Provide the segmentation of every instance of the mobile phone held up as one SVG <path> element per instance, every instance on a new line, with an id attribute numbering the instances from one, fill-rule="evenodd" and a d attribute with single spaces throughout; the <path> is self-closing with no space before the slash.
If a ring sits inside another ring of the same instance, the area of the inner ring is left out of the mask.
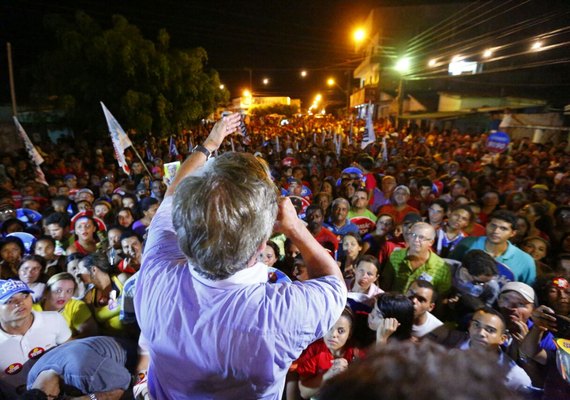
<path id="1" fill-rule="evenodd" d="M 570 339 L 570 318 L 562 315 L 557 314 L 555 315 L 557 326 L 557 332 L 555 336 L 559 338 L 568 339 Z"/>

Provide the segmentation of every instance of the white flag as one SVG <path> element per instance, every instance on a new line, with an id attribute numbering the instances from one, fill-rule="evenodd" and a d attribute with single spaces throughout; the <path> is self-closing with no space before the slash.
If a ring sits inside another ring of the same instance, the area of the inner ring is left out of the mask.
<path id="1" fill-rule="evenodd" d="M 102 102 L 100 102 L 105 116 L 115 152 L 115 155 L 119 165 L 123 170 L 126 174 L 130 174 L 130 170 L 125 158 L 124 153 L 125 149 L 133 145 L 129 138 L 120 125 L 114 117 Z"/>
<path id="2" fill-rule="evenodd" d="M 47 182 L 44 174 L 40 167 L 44 160 L 32 143 L 24 129 L 20 123 L 16 116 L 14 116 L 13 119 L 18 131 L 18 132 L 24 143 L 24 145 L 30 159 L 35 166 L 36 182 L 49 186 Z"/>
<path id="3" fill-rule="evenodd" d="M 366 125 L 363 135 L 361 144 L 361 148 L 363 149 L 370 144 L 375 142 L 376 138 L 375 136 L 372 118 L 373 110 L 373 105 L 369 102 L 367 110 L 367 114 Z"/>

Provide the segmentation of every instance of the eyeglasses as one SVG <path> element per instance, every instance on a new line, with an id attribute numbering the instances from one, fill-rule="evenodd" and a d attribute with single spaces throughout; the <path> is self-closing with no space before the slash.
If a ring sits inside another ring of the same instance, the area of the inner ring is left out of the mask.
<path id="1" fill-rule="evenodd" d="M 431 241 L 434 239 L 426 237 L 422 235 L 417 234 L 413 232 L 409 232 L 408 236 L 411 241 L 415 240 L 419 240 L 421 242 L 426 242 Z"/>

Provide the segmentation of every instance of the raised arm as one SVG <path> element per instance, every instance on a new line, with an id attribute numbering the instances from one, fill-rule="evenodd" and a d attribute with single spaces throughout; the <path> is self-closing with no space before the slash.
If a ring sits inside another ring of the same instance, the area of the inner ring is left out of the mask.
<path id="1" fill-rule="evenodd" d="M 228 116 L 224 117 L 215 124 L 206 140 L 204 141 L 203 146 L 211 153 L 217 150 L 227 136 L 233 133 L 238 129 L 240 121 L 240 115 L 235 113 Z M 207 159 L 205 154 L 198 151 L 191 154 L 184 162 L 179 169 L 174 179 L 166 191 L 165 196 L 169 196 L 173 195 L 178 184 L 186 177 L 194 171 L 204 165 Z"/>
<path id="2" fill-rule="evenodd" d="M 336 262 L 330 255 L 324 247 L 322 247 L 312 235 L 301 220 L 297 216 L 295 209 L 289 198 L 284 197 L 279 200 L 279 207 L 275 230 L 284 234 L 298 247 L 305 262 L 310 279 L 318 278 L 324 276 L 333 275 L 343 280 L 342 274 Z"/>

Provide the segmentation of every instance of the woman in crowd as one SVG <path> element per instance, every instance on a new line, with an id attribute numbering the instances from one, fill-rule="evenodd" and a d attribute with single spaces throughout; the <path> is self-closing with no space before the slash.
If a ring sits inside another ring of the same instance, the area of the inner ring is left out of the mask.
<path id="1" fill-rule="evenodd" d="M 31 250 L 32 254 L 43 257 L 46 262 L 45 268 L 42 275 L 45 280 L 56 274 L 64 271 L 66 264 L 65 256 L 59 256 L 55 254 L 55 240 L 49 236 L 42 236 L 34 243 Z"/>
<path id="2" fill-rule="evenodd" d="M 372 331 L 376 332 L 376 344 L 379 345 L 385 344 L 388 340 L 407 340 L 411 339 L 414 309 L 412 301 L 404 295 L 399 293 L 383 293 L 378 296 L 373 309 L 368 316 L 368 326 Z"/>
<path id="3" fill-rule="evenodd" d="M 498 192 L 494 190 L 487 190 L 483 195 L 481 199 L 481 210 L 479 214 L 479 220 L 482 225 L 486 225 L 488 218 L 488 216 L 492 214 L 492 212 L 498 209 L 500 205 L 500 196 Z"/>
<path id="4" fill-rule="evenodd" d="M 266 247 L 261 256 L 261 261 L 269 267 L 273 267 L 280 259 L 280 254 L 279 247 L 273 241 L 269 240 L 266 243 Z"/>
<path id="5" fill-rule="evenodd" d="M 18 268 L 21 260 L 25 253 L 25 248 L 23 243 L 18 237 L 6 237 L 0 241 L 0 279 L 18 279 Z"/>
<path id="6" fill-rule="evenodd" d="M 90 308 L 99 326 L 101 333 L 111 335 L 120 336 L 124 334 L 124 328 L 120 320 L 120 305 L 119 298 L 122 293 L 125 279 L 121 280 L 116 273 L 117 272 L 109 263 L 105 255 L 98 253 L 93 253 L 83 259 L 82 263 L 89 273 L 92 286 L 85 296 L 84 301 Z"/>
<path id="7" fill-rule="evenodd" d="M 537 277 L 548 273 L 553 273 L 553 267 L 552 269 L 547 261 L 549 253 L 550 245 L 549 241 L 540 236 L 529 236 L 524 238 L 522 242 L 519 247 L 524 251 L 532 256 L 535 261 L 537 270 Z"/>
<path id="8" fill-rule="evenodd" d="M 363 239 L 361 254 L 370 254 L 379 257 L 381 262 L 388 257 L 386 254 L 381 255 L 381 253 L 385 253 L 383 250 L 387 241 L 392 235 L 395 228 L 394 219 L 391 214 L 380 214 L 376 222 L 376 228 L 374 232 L 366 234 Z"/>
<path id="9" fill-rule="evenodd" d="M 133 230 L 142 237 L 146 237 L 146 231 L 152 220 L 159 206 L 158 200 L 150 197 L 148 197 L 141 200 L 140 205 L 140 209 L 143 215 L 143 217 L 135 222 L 132 227 Z"/>
<path id="10" fill-rule="evenodd" d="M 46 262 L 42 257 L 35 255 L 27 255 L 23 257 L 18 270 L 19 279 L 28 285 L 28 286 L 33 292 L 32 296 L 34 303 L 39 301 L 42 297 L 44 292 L 45 286 L 40 280 L 42 273 L 45 269 Z"/>
<path id="11" fill-rule="evenodd" d="M 67 250 L 67 255 L 78 253 L 85 256 L 94 252 L 97 250 L 98 239 L 96 234 L 98 228 L 94 219 L 89 215 L 82 215 L 74 221 L 75 242 L 70 245 Z"/>
<path id="12" fill-rule="evenodd" d="M 527 236 L 530 229 L 530 224 L 526 217 L 519 214 L 517 217 L 517 229 L 515 235 L 510 240 L 511 244 L 520 245 Z"/>
<path id="13" fill-rule="evenodd" d="M 527 234 L 529 236 L 540 236 L 549 241 L 552 227 L 552 223 L 550 218 L 547 214 L 547 209 L 543 204 L 536 202 L 525 205 L 519 212 L 519 215 L 524 217 L 529 221 L 530 228 Z"/>
<path id="14" fill-rule="evenodd" d="M 73 298 L 77 288 L 77 284 L 73 276 L 65 271 L 54 275 L 48 280 L 42 300 L 32 307 L 37 311 L 54 311 L 59 312 L 63 316 L 72 332 L 72 339 L 97 335 L 98 332 L 97 325 L 88 306 L 82 301 Z"/>
<path id="15" fill-rule="evenodd" d="M 355 271 L 354 278 L 346 280 L 347 288 L 349 292 L 349 297 L 359 302 L 372 305 L 372 303 L 368 301 L 384 291 L 376 285 L 378 280 L 380 271 L 380 265 L 376 257 L 369 255 L 365 255 L 360 257 Z"/>
<path id="16" fill-rule="evenodd" d="M 356 348 L 350 345 L 353 332 L 354 320 L 354 314 L 347 306 L 342 313 L 339 319 L 331 329 L 325 334 L 324 338 L 312 343 L 303 353 L 296 363 L 299 376 L 299 387 L 302 398 L 307 399 L 311 398 L 317 395 L 324 382 L 344 371 L 353 360 L 357 358 L 358 352 Z"/>
<path id="17" fill-rule="evenodd" d="M 359 234 L 351 232 L 348 232 L 342 239 L 342 252 L 340 256 L 339 266 L 343 272 L 344 278 L 352 278 L 354 275 L 357 258 L 359 257 L 360 252 L 362 249 L 362 240 Z"/>
<path id="18" fill-rule="evenodd" d="M 125 228 L 126 229 L 131 229 L 131 227 L 134 223 L 135 222 L 135 218 L 133 210 L 131 208 L 123 207 L 118 210 L 116 217 L 115 223 Z"/>

